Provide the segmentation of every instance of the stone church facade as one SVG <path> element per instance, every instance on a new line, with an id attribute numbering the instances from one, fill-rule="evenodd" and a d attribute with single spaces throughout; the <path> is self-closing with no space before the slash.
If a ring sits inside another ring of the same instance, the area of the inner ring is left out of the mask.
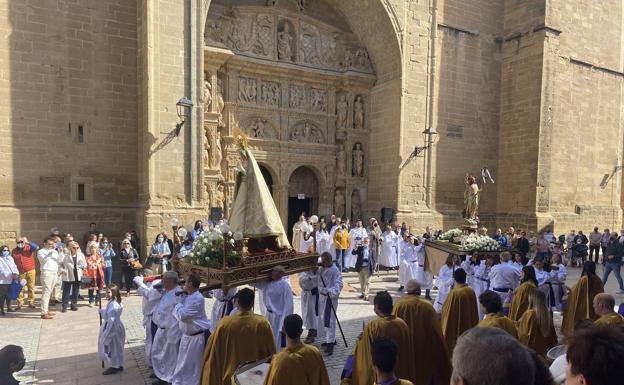
<path id="1" fill-rule="evenodd" d="M 0 1 L 3 38 L 0 44 L 0 91 L 5 101 L 0 116 L 0 242 L 23 233 L 39 239 L 53 227 L 80 235 L 92 220 L 114 238 L 135 227 L 147 243 L 175 217 L 185 224 L 219 210 L 229 213 L 240 156 L 234 138 L 244 133 L 257 159 L 285 224 L 291 224 L 302 211 L 327 215 L 333 212 L 349 218 L 380 217 L 381 208 L 391 209 L 394 220 L 405 221 L 419 229 L 430 226 L 447 228 L 461 223 L 465 173 L 476 175 L 481 191 L 480 219 L 487 226 L 513 226 L 538 230 L 552 227 L 557 233 L 597 225 L 618 230 L 622 223 L 622 181 L 624 53 L 623 3 L 618 0 L 595 2 L 576 0 L 198 0 Z M 185 95 L 193 102 L 180 131 L 176 102 Z M 495 183 L 484 183 L 480 172 L 487 167 Z M 413 149 L 431 145 L 405 164 Z"/>

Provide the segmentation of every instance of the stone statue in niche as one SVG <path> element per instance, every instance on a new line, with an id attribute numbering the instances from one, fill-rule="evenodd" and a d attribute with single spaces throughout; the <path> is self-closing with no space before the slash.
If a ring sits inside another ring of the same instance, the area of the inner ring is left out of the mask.
<path id="1" fill-rule="evenodd" d="M 352 194 L 351 203 L 351 219 L 352 221 L 356 221 L 357 219 L 361 219 L 361 202 L 358 190 L 354 190 Z"/>
<path id="2" fill-rule="evenodd" d="M 364 150 L 363 151 L 360 143 L 356 143 L 353 150 L 352 155 L 352 163 L 353 161 L 352 170 L 352 175 L 358 177 L 364 176 L 363 175 Z"/>
<path id="3" fill-rule="evenodd" d="M 292 61 L 293 57 L 293 42 L 294 38 L 290 31 L 290 25 L 288 22 L 284 22 L 282 31 L 277 33 L 278 41 L 277 47 L 278 53 L 278 59 L 286 61 Z"/>
<path id="4" fill-rule="evenodd" d="M 222 81 L 218 79 L 217 84 L 217 95 L 215 103 L 216 105 L 216 112 L 219 113 L 218 120 L 218 127 L 224 127 L 222 112 L 223 114 L 224 104 L 225 106 L 224 101 L 223 90 Z"/>
<path id="5" fill-rule="evenodd" d="M 339 98 L 336 109 L 337 116 L 336 119 L 336 127 L 339 129 L 346 129 L 347 125 L 348 103 L 344 94 L 342 94 Z"/>
<path id="6" fill-rule="evenodd" d="M 254 79 L 242 78 L 242 76 L 239 80 L 239 91 L 238 98 L 239 102 L 252 103 L 256 103 L 257 90 L 256 85 L 256 80 Z"/>
<path id="7" fill-rule="evenodd" d="M 278 106 L 279 104 L 280 88 L 278 83 L 274 82 L 267 82 L 263 81 L 262 85 L 262 89 L 261 98 L 263 104 L 271 106 Z"/>
<path id="8" fill-rule="evenodd" d="M 205 78 L 204 83 L 204 85 L 202 97 L 205 108 L 205 111 L 211 111 L 212 105 L 212 86 L 209 80 Z"/>
<path id="9" fill-rule="evenodd" d="M 345 177 L 346 175 L 346 153 L 343 146 L 340 146 L 336 156 L 336 166 L 338 177 Z"/>
<path id="10" fill-rule="evenodd" d="M 251 134 L 253 138 L 264 138 L 267 136 L 266 127 L 269 123 L 267 121 L 261 118 L 256 118 L 252 123 L 249 131 Z"/>
<path id="11" fill-rule="evenodd" d="M 357 129 L 363 129 L 364 127 L 365 114 L 363 100 L 362 102 L 362 98 L 359 94 L 355 99 L 354 106 L 354 127 Z"/>
<path id="12" fill-rule="evenodd" d="M 302 108 L 304 107 L 306 98 L 305 97 L 305 88 L 299 86 L 291 85 L 290 90 L 290 102 L 289 104 L 291 108 Z"/>
<path id="13" fill-rule="evenodd" d="M 299 10 L 301 11 L 305 10 L 307 4 L 307 0 L 297 0 Z"/>
<path id="14" fill-rule="evenodd" d="M 214 202 L 215 207 L 221 208 L 223 211 L 225 207 L 225 199 L 224 186 L 222 182 L 220 182 L 215 193 Z"/>
<path id="15" fill-rule="evenodd" d="M 370 59 L 367 51 L 363 48 L 359 48 L 356 52 L 356 67 L 360 69 L 366 70 L 370 69 Z"/>
<path id="16" fill-rule="evenodd" d="M 345 197 L 341 189 L 336 189 L 335 193 L 334 202 L 334 214 L 338 217 L 344 218 L 345 212 Z"/>
<path id="17" fill-rule="evenodd" d="M 223 155 L 222 156 L 221 136 L 219 132 L 216 132 L 216 137 L 214 143 L 214 150 L 212 155 L 212 159 L 213 161 L 211 165 L 212 169 L 220 169 Z"/>
<path id="18" fill-rule="evenodd" d="M 311 106 L 312 110 L 320 112 L 325 112 L 326 110 L 326 92 L 323 90 L 316 89 L 312 88 L 311 91 Z"/>

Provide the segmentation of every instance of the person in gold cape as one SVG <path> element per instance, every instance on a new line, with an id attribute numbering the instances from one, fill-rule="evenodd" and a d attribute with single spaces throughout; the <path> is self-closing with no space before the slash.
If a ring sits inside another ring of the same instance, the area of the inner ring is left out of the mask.
<path id="1" fill-rule="evenodd" d="M 604 293 L 600 293 L 595 296 L 593 300 L 593 308 L 597 316 L 600 317 L 593 323 L 597 326 L 604 326 L 624 324 L 624 317 L 616 312 L 614 310 L 615 304 L 615 300 L 613 296 L 609 294 Z"/>
<path id="2" fill-rule="evenodd" d="M 543 292 L 537 289 L 534 289 L 529 292 L 529 308 L 524 314 L 518 322 L 518 334 L 520 342 L 533 350 L 538 354 L 544 358 L 546 357 L 546 352 L 558 344 L 557 335 L 554 326 L 549 307 L 547 303 L 546 296 Z"/>
<path id="3" fill-rule="evenodd" d="M 534 268 L 531 266 L 524 266 L 522 269 L 522 275 L 521 284 L 515 292 L 512 299 L 509 312 L 509 319 L 513 321 L 519 321 L 519 320 L 528 308 L 528 293 L 537 287 L 537 280 Z"/>
<path id="4" fill-rule="evenodd" d="M 505 331 L 515 338 L 518 338 L 518 332 L 515 323 L 504 315 L 502 302 L 500 296 L 496 293 L 490 290 L 485 290 L 479 297 L 480 306 L 482 307 L 482 311 L 485 315 L 485 318 L 478 323 L 476 327 L 493 327 L 501 329 Z"/>
<path id="5" fill-rule="evenodd" d="M 461 268 L 454 270 L 453 277 L 455 282 L 454 287 L 449 294 L 444 303 L 442 310 L 441 322 L 442 330 L 448 350 L 451 354 L 458 338 L 463 332 L 477 325 L 479 320 L 476 295 L 472 288 L 466 285 L 466 272 Z"/>
<path id="6" fill-rule="evenodd" d="M 596 320 L 597 318 L 592 305 L 594 297 L 598 294 L 604 292 L 604 287 L 602 282 L 596 274 L 596 264 L 592 261 L 586 261 L 583 266 L 581 277 L 575 286 L 570 289 L 567 301 L 567 305 L 563 313 L 563 319 L 561 329 L 561 333 L 567 337 L 573 334 L 574 326 L 578 320 L 589 319 Z"/>
<path id="7" fill-rule="evenodd" d="M 209 339 L 204 354 L 204 360 L 201 385 L 230 385 L 232 376 L 239 365 L 251 361 L 256 361 L 274 355 L 276 348 L 270 324 L 265 317 L 253 313 L 252 309 L 254 302 L 254 293 L 252 289 L 244 288 L 238 292 L 236 299 L 236 305 L 239 309 L 238 313 L 223 318 L 214 332 Z"/>
<path id="8" fill-rule="evenodd" d="M 386 291 L 382 291 L 377 293 L 374 299 L 374 309 L 378 318 L 368 323 L 357 343 L 354 354 L 354 361 L 353 374 L 351 379 L 344 379 L 342 384 L 366 385 L 370 385 L 374 383 L 375 379 L 375 374 L 373 369 L 372 352 L 372 347 L 373 341 L 379 337 L 386 337 L 394 341 L 398 347 L 398 351 L 395 372 L 399 378 L 409 378 L 410 374 L 410 366 L 416 361 L 417 357 L 411 357 L 409 347 L 409 330 L 407 324 L 403 320 L 392 315 L 393 307 L 392 296 Z"/>
<path id="9" fill-rule="evenodd" d="M 410 363 L 411 373 L 406 379 L 410 380 L 415 385 L 431 385 L 449 384 L 452 369 L 450 360 L 450 356 L 445 344 L 440 324 L 435 311 L 430 302 L 420 298 L 421 292 L 421 287 L 418 281 L 412 279 L 407 282 L 406 286 L 407 294 L 395 303 L 392 314 L 405 321 L 409 329 L 409 337 L 410 357 L 419 357 Z"/>
<path id="10" fill-rule="evenodd" d="M 303 320 L 298 314 L 292 314 L 285 317 L 282 329 L 286 337 L 287 347 L 273 357 L 269 369 L 263 385 L 289 385 L 293 384 L 306 385 L 330 385 L 328 374 L 322 357 L 318 349 L 312 345 L 304 344 L 300 341 L 300 337 L 303 331 Z"/>

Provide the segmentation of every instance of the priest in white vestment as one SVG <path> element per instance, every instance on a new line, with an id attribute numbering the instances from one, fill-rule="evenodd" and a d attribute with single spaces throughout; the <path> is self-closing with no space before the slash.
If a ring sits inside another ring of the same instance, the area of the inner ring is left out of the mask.
<path id="1" fill-rule="evenodd" d="M 391 226 L 387 225 L 386 230 L 382 233 L 381 240 L 380 254 L 379 257 L 378 264 L 385 267 L 393 268 L 399 265 L 398 256 L 398 235 L 392 230 Z"/>
<path id="2" fill-rule="evenodd" d="M 98 354 L 101 360 L 109 362 L 110 366 L 103 374 L 106 375 L 114 374 L 123 370 L 125 335 L 125 329 L 121 320 L 121 316 L 123 309 L 119 288 L 113 284 L 108 288 L 107 293 L 109 297 L 109 302 L 105 308 L 99 310 L 102 320 L 98 341 Z"/>
<path id="3" fill-rule="evenodd" d="M 231 288 L 227 291 L 223 291 L 222 289 L 217 289 L 213 290 L 213 295 L 215 299 L 215 302 L 212 309 L 210 327 L 210 332 L 213 333 L 222 318 L 231 314 L 234 309 L 234 298 L 237 292 L 237 288 Z"/>
<path id="4" fill-rule="evenodd" d="M 349 234 L 349 247 L 344 258 L 344 268 L 353 269 L 357 260 L 357 255 L 353 254 L 353 250 L 357 250 L 357 248 L 361 245 L 364 238 L 368 237 L 367 230 L 362 226 L 362 221 L 358 219 L 354 227 L 350 229 Z"/>
<path id="5" fill-rule="evenodd" d="M 416 276 L 418 263 L 416 255 L 416 247 L 413 242 L 414 238 L 405 233 L 403 239 L 399 243 L 399 253 L 400 257 L 399 272 L 399 278 L 400 284 L 399 291 L 402 291 L 409 280 L 416 279 Z"/>
<path id="6" fill-rule="evenodd" d="M 153 321 L 158 328 L 154 337 L 152 348 L 151 360 L 154 373 L 160 383 L 171 383 L 176 366 L 180 341 L 181 337 L 181 332 L 177 321 L 173 314 L 174 308 L 178 304 L 180 296 L 175 295 L 183 290 L 178 284 L 178 274 L 174 271 L 167 271 L 163 276 L 162 281 L 164 292 L 157 308 L 153 315 Z"/>
<path id="7" fill-rule="evenodd" d="M 446 261 L 445 265 L 442 266 L 439 272 L 439 274 L 436 280 L 436 285 L 439 290 L 438 295 L 433 305 L 436 312 L 441 313 L 443 305 L 455 282 L 453 277 L 453 273 L 455 269 L 453 257 L 449 256 Z"/>
<path id="8" fill-rule="evenodd" d="M 325 253 L 321 256 L 322 266 L 319 270 L 318 276 L 319 300 L 319 327 L 324 331 L 325 337 L 325 343 L 321 344 L 325 348 L 325 352 L 329 355 L 333 354 L 333 349 L 336 344 L 336 314 L 338 303 L 338 299 L 343 287 L 342 274 L 332 261 L 332 257 L 329 253 Z"/>
<path id="9" fill-rule="evenodd" d="M 177 362 L 171 383 L 173 385 L 200 385 L 201 379 L 201 373 L 203 366 L 203 357 L 205 345 L 210 326 L 205 310 L 204 297 L 199 291 L 200 281 L 196 275 L 190 275 L 187 279 L 185 285 L 185 294 L 181 295 L 179 303 L 175 306 L 173 314 L 178 323 L 179 328 L 182 333 L 178 354 Z"/>

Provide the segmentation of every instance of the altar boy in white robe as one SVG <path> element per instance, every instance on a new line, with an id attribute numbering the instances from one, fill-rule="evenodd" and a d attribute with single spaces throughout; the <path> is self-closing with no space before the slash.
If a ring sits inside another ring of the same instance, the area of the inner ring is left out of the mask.
<path id="1" fill-rule="evenodd" d="M 225 292 L 221 289 L 217 289 L 212 292 L 216 301 L 213 306 L 212 310 L 210 326 L 210 332 L 213 333 L 222 318 L 231 314 L 234 309 L 234 299 L 236 294 L 238 290 L 237 288 L 231 288 Z"/>
<path id="2" fill-rule="evenodd" d="M 343 287 L 342 274 L 333 262 L 331 254 L 327 253 L 322 253 L 321 258 L 322 266 L 319 270 L 318 276 L 319 300 L 319 326 L 323 329 L 325 336 L 325 343 L 320 344 L 325 348 L 325 353 L 329 355 L 333 354 L 333 350 L 336 343 L 336 316 L 333 311 L 337 311 L 338 299 Z"/>
<path id="3" fill-rule="evenodd" d="M 108 375 L 114 374 L 123 370 L 125 335 L 125 329 L 121 320 L 121 316 L 123 309 L 120 292 L 117 285 L 111 284 L 107 290 L 107 294 L 109 301 L 105 309 L 100 309 L 102 320 L 99 334 L 98 343 L 98 354 L 101 360 L 109 362 L 110 367 L 101 374 Z"/>
<path id="4" fill-rule="evenodd" d="M 174 271 L 168 271 L 163 274 L 162 281 L 164 293 L 153 316 L 153 321 L 158 328 L 154 337 L 151 358 L 152 366 L 157 380 L 152 383 L 155 385 L 171 383 L 176 366 L 181 335 L 178 320 L 174 317 L 173 312 L 179 298 L 176 294 L 183 290 L 178 284 L 178 274 Z"/>
<path id="5" fill-rule="evenodd" d="M 172 380 L 172 385 L 199 385 L 201 381 L 201 373 L 203 366 L 203 357 L 206 339 L 209 333 L 210 325 L 206 314 L 203 295 L 199 292 L 200 280 L 196 275 L 190 274 L 185 283 L 185 290 L 179 298 L 179 303 L 175 305 L 173 314 L 178 322 L 179 329 L 182 333 L 176 365 Z"/>
<path id="6" fill-rule="evenodd" d="M 301 312 L 305 327 L 308 331 L 305 343 L 310 344 L 314 342 L 317 336 L 318 324 L 319 295 L 318 284 L 318 267 L 313 270 L 303 272 L 298 274 L 299 284 L 302 290 L 301 293 Z"/>
<path id="7" fill-rule="evenodd" d="M 283 321 L 286 316 L 294 313 L 294 303 L 292 289 L 288 281 L 284 279 L 285 275 L 285 270 L 283 266 L 275 266 L 271 272 L 271 277 L 270 281 L 257 283 L 256 286 L 260 291 L 264 307 L 262 313 L 268 320 L 271 325 L 275 340 L 276 350 L 279 351 L 285 346 L 285 338 L 282 338 L 282 331 Z"/>
<path id="8" fill-rule="evenodd" d="M 149 286 L 144 283 L 144 277 L 138 276 L 133 279 L 133 281 L 137 287 L 137 294 L 143 297 L 142 300 L 143 325 L 145 329 L 146 338 L 145 345 L 145 356 L 150 367 L 151 367 L 151 350 L 154 336 L 157 330 L 157 326 L 152 322 L 153 314 L 157 307 L 162 296 L 162 283 L 160 279 L 153 281 Z"/>
<path id="9" fill-rule="evenodd" d="M 399 274 L 400 286 L 398 291 L 402 291 L 409 280 L 416 279 L 416 270 L 418 263 L 416 255 L 416 248 L 414 244 L 414 238 L 406 233 L 403 238 L 399 243 L 399 257 L 400 255 Z"/>

